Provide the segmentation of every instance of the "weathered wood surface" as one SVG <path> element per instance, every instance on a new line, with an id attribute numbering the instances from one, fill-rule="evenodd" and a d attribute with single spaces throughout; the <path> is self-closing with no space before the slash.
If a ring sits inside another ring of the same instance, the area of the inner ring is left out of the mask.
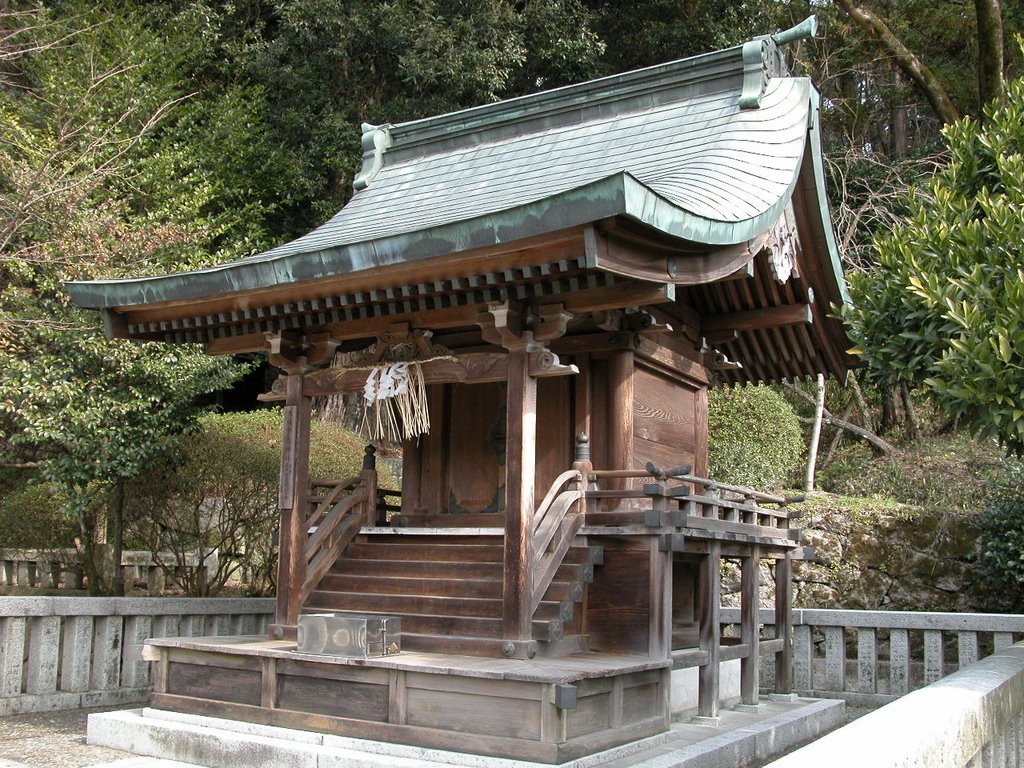
<path id="1" fill-rule="evenodd" d="M 167 685 L 154 694 L 153 704 L 178 711 L 223 715 L 243 720 L 492 755 L 556 762 L 667 729 L 668 662 L 587 654 L 586 658 L 529 662 L 406 654 L 378 659 L 341 659 L 292 653 L 290 644 L 249 638 L 228 640 L 160 640 L 159 647 L 169 669 Z"/>

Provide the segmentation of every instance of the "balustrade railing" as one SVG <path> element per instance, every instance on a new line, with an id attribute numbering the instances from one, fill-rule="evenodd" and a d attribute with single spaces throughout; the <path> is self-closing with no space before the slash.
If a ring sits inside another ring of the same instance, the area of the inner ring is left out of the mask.
<path id="1" fill-rule="evenodd" d="M 792 613 L 793 629 L 793 689 L 802 695 L 841 698 L 858 705 L 878 706 L 938 680 L 1024 638 L 1024 615 L 821 609 L 794 609 Z M 723 608 L 721 614 L 724 634 L 741 620 L 739 608 Z M 762 668 L 761 687 L 772 687 L 774 670 L 769 660 Z M 773 633 L 774 612 L 762 609 L 760 619 L 769 635 Z"/>
<path id="2" fill-rule="evenodd" d="M 150 664 L 141 658 L 144 641 L 155 637 L 265 634 L 267 624 L 273 617 L 274 599 L 251 598 L 125 598 L 40 596 L 36 597 L 0 597 L 0 715 L 106 705 L 117 705 L 146 701 L 151 688 Z"/>
<path id="3" fill-rule="evenodd" d="M 921 689 L 912 692 L 820 738 L 806 746 L 770 764 L 765 768 L 819 768 L 823 766 L 870 766 L 874 768 L 909 768 L 913 766 L 944 766 L 950 768 L 1020 768 L 1024 763 L 1024 642 L 998 650 L 993 654 Z M 976 629 L 961 629 L 943 618 L 935 620 L 942 629 L 924 626 L 931 622 L 914 622 L 895 629 L 967 633 L 967 646 L 973 646 L 969 635 L 978 633 Z M 1005 622 L 1000 630 L 984 629 L 1005 637 L 1009 624 Z M 978 626 L 973 619 L 959 626 Z M 937 614 L 917 614 L 919 619 Z M 879 629 L 871 623 L 865 629 Z"/>
<path id="4" fill-rule="evenodd" d="M 80 590 L 86 588 L 82 554 L 73 549 L 28 549 L 0 548 L 0 586 L 26 588 Z M 159 595 L 164 591 L 167 571 L 174 569 L 202 569 L 206 571 L 208 582 L 217 570 L 218 554 L 215 550 L 204 558 L 195 553 L 132 551 L 122 551 L 121 565 L 126 585 L 144 581 L 150 595 Z"/>

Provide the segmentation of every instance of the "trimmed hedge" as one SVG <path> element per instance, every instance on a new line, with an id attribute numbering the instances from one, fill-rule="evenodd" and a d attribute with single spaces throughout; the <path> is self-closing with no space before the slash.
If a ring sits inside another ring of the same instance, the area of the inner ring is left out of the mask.
<path id="1" fill-rule="evenodd" d="M 730 483 L 749 486 L 761 490 L 781 487 L 800 464 L 804 451 L 803 437 L 798 418 L 791 405 L 778 393 L 769 387 L 760 385 L 712 389 L 709 394 L 709 466 L 711 478 Z"/>

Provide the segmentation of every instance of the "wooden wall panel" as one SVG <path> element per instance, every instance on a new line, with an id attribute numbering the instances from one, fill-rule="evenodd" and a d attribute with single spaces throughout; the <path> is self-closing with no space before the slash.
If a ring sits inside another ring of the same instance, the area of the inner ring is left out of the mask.
<path id="1" fill-rule="evenodd" d="M 169 666 L 167 681 L 167 693 L 257 706 L 261 703 L 261 672 L 256 670 L 233 669 L 213 666 L 176 663 L 172 662 Z"/>
<path id="2" fill-rule="evenodd" d="M 592 650 L 613 653 L 640 653 L 646 655 L 649 649 L 650 593 L 649 551 L 646 542 L 631 542 L 625 539 L 595 538 L 591 543 L 603 545 L 604 549 L 604 563 L 595 570 L 595 579 L 589 588 L 587 607 L 587 624 L 590 634 Z"/>
<path id="3" fill-rule="evenodd" d="M 538 379 L 536 472 L 535 491 L 536 501 L 541 501 L 556 477 L 571 468 L 573 459 L 573 413 L 569 377 Z"/>
<path id="4" fill-rule="evenodd" d="M 389 686 L 348 681 L 341 683 L 335 680 L 293 675 L 279 675 L 277 679 L 278 691 L 278 708 L 381 722 L 388 722 Z"/>
<path id="5" fill-rule="evenodd" d="M 436 514 L 447 509 L 447 496 L 445 470 L 447 462 L 448 424 L 448 387 L 444 385 L 431 385 L 426 387 L 431 425 L 430 432 L 416 441 L 406 441 L 403 447 L 403 484 L 402 513 L 407 515 L 422 514 Z"/>
<path id="6" fill-rule="evenodd" d="M 441 511 L 477 513 L 485 511 L 494 512 L 501 497 L 498 491 L 504 484 L 504 467 L 500 463 L 496 447 L 504 447 L 505 386 L 499 383 L 451 385 L 450 414 L 447 457 L 447 506 Z"/>
<path id="7" fill-rule="evenodd" d="M 691 385 L 638 363 L 634 377 L 634 468 L 642 468 L 649 461 L 663 468 L 696 463 L 697 433 L 698 417 L 696 411 L 697 393 Z"/>
<path id="8" fill-rule="evenodd" d="M 540 708 L 538 702 L 520 699 L 512 699 L 447 691 L 429 690 L 408 687 L 407 692 L 407 723 L 411 725 L 506 737 L 536 740 L 540 739 Z M 495 686 L 495 693 L 500 692 L 500 686 Z"/>

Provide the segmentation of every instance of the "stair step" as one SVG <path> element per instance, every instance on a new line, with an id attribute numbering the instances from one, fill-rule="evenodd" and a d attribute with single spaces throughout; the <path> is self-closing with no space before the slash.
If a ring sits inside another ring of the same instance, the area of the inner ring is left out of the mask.
<path id="1" fill-rule="evenodd" d="M 415 614 L 405 614 L 401 616 L 401 634 L 449 636 L 459 636 L 498 639 L 502 638 L 502 622 L 501 618 L 483 617 Z M 564 623 L 559 619 L 533 621 L 533 635 L 535 640 L 547 642 L 556 641 L 564 636 Z M 308 613 L 316 609 L 307 609 Z"/>
<path id="2" fill-rule="evenodd" d="M 380 560 L 397 560 L 465 562 L 481 562 L 502 563 L 504 555 L 502 544 L 487 545 L 477 544 L 433 544 L 423 541 L 404 543 L 364 542 L 357 541 L 349 546 L 344 553 L 344 558 L 360 558 Z"/>
<path id="3" fill-rule="evenodd" d="M 331 574 L 371 575 L 382 577 L 416 577 L 430 579 L 460 578 L 465 579 L 502 579 L 504 570 L 502 563 L 417 560 L 416 561 L 361 558 L 352 558 L 347 555 L 339 559 L 332 568 Z M 577 581 L 583 583 L 591 583 L 593 579 L 593 564 L 563 562 L 556 574 L 555 579 L 559 581 Z"/>
<path id="4" fill-rule="evenodd" d="M 485 580 L 458 578 L 439 579 L 414 577 L 398 577 L 387 575 L 369 575 L 335 574 L 328 573 L 321 581 L 317 588 L 322 591 L 335 592 L 363 593 L 369 595 L 417 595 L 441 597 L 457 597 L 501 599 L 504 582 L 498 579 Z"/>
<path id="5" fill-rule="evenodd" d="M 406 634 L 403 630 L 402 639 L 402 650 L 407 651 L 503 658 L 502 640 L 498 639 L 461 636 L 447 636 L 443 637 L 426 634 Z"/>
<path id="6" fill-rule="evenodd" d="M 416 595 L 457 598 L 461 597 L 474 598 L 501 599 L 503 592 L 503 582 L 497 579 L 483 580 L 450 578 L 446 579 L 432 579 L 412 577 L 396 577 L 371 575 L 327 574 L 318 585 L 319 591 L 330 592 L 361 593 L 367 595 Z M 584 587 L 578 582 L 553 581 L 546 592 L 544 598 L 551 601 L 581 601 Z"/>
<path id="7" fill-rule="evenodd" d="M 408 614 L 497 618 L 502 614 L 502 599 L 383 594 L 370 595 L 350 592 L 335 592 L 318 590 L 313 592 L 304 607 L 305 612 L 364 612 L 404 616 Z M 574 603 L 570 601 L 542 601 L 535 615 L 536 620 L 545 621 L 556 620 L 571 621 L 574 614 Z"/>
<path id="8" fill-rule="evenodd" d="M 413 613 L 461 616 L 496 617 L 501 615 L 502 607 L 501 599 L 384 594 L 369 594 L 346 592 L 334 592 L 317 590 L 312 593 L 306 604 L 306 608 L 318 610 L 367 612 L 400 615 Z"/>

